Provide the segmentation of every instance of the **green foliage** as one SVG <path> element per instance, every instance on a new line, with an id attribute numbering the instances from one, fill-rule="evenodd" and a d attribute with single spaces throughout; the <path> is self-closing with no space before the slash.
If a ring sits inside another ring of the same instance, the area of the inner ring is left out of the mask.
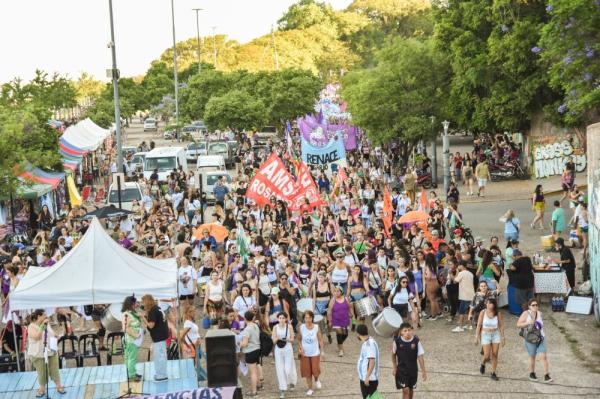
<path id="1" fill-rule="evenodd" d="M 77 101 L 82 102 L 89 101 L 99 96 L 104 91 L 105 84 L 100 81 L 94 79 L 93 75 L 83 72 L 77 80 L 73 83 L 77 94 Z"/>
<path id="2" fill-rule="evenodd" d="M 224 129 L 228 127 L 241 130 L 255 128 L 259 127 L 265 124 L 267 120 L 267 109 L 264 103 L 243 90 L 236 89 L 230 91 L 223 95 L 211 97 L 206 106 L 204 116 L 204 120 L 209 129 Z"/>
<path id="3" fill-rule="evenodd" d="M 563 94 L 556 101 L 547 107 L 547 114 L 555 123 L 578 127 L 600 121 L 600 2 L 591 0 L 550 0 L 548 4 L 547 12 L 550 18 L 548 22 L 542 29 L 539 43 L 541 64 L 548 69 L 550 87 Z"/>
<path id="4" fill-rule="evenodd" d="M 441 120 L 447 84 L 450 78 L 450 68 L 446 61 L 435 48 L 433 41 L 429 39 L 424 40 L 396 38 L 392 41 L 377 54 L 377 65 L 373 68 L 352 72 L 345 76 L 342 83 L 342 95 L 353 115 L 353 122 L 365 129 L 370 138 L 378 142 L 384 142 L 393 139 L 398 139 L 402 142 L 412 144 L 431 135 L 431 116 L 436 116 Z M 405 146 L 402 156 L 406 159 L 409 153 L 409 146 Z"/>
<path id="5" fill-rule="evenodd" d="M 143 96 L 143 100 L 144 110 L 160 104 L 165 95 L 173 94 L 174 88 L 172 62 L 170 67 L 164 62 L 155 61 L 151 65 L 145 75 L 141 85 Z"/>
<path id="6" fill-rule="evenodd" d="M 334 11 L 330 5 L 312 0 L 301 0 L 289 7 L 285 14 L 278 20 L 279 29 L 283 31 L 287 30 L 304 29 L 313 26 L 323 24 L 332 24 L 334 19 L 333 17 Z"/>
<path id="7" fill-rule="evenodd" d="M 0 94 L 0 104 L 21 105 L 27 103 L 34 103 L 36 107 L 50 111 L 54 111 L 59 109 L 72 107 L 77 104 L 76 100 L 77 94 L 75 87 L 69 79 L 56 73 L 49 78 L 47 73 L 36 69 L 34 78 L 29 82 L 25 84 L 18 78 L 15 79 L 3 85 Z"/>

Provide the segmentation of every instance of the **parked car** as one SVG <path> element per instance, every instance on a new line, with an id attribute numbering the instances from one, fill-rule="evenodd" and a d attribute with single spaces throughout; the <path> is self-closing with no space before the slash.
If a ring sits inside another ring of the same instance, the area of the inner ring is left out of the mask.
<path id="1" fill-rule="evenodd" d="M 184 173 L 188 173 L 188 167 L 186 157 L 185 148 L 181 147 L 160 147 L 154 149 L 146 154 L 144 166 L 144 177 L 148 180 L 153 173 L 157 169 L 160 182 L 165 182 L 169 174 L 175 169 L 179 169 L 180 165 Z"/>
<path id="2" fill-rule="evenodd" d="M 271 139 L 273 140 L 277 138 L 278 134 L 278 129 L 274 126 L 264 126 L 258 131 L 257 131 L 256 135 L 258 139 L 259 142 L 264 143 Z"/>
<path id="3" fill-rule="evenodd" d="M 226 141 L 218 141 L 214 142 L 209 142 L 207 154 L 210 155 L 222 155 L 225 161 L 226 167 L 230 167 L 234 166 L 235 162 L 235 155 Z"/>
<path id="4" fill-rule="evenodd" d="M 166 140 L 170 140 L 174 138 L 175 132 L 176 131 L 170 130 L 165 130 L 163 134 L 163 138 Z"/>
<path id="5" fill-rule="evenodd" d="M 193 142 L 188 144 L 186 148 L 186 160 L 189 162 L 196 162 L 198 157 L 202 155 L 207 155 L 206 142 Z"/>
<path id="6" fill-rule="evenodd" d="M 157 123 L 156 119 L 152 118 L 148 118 L 144 121 L 143 130 L 144 132 L 149 131 L 157 131 L 158 129 Z"/>
<path id="7" fill-rule="evenodd" d="M 220 155 L 203 155 L 198 157 L 197 164 L 197 174 L 204 173 L 210 171 L 226 171 L 226 167 L 224 158 Z"/>
<path id="8" fill-rule="evenodd" d="M 138 183 L 134 182 L 122 182 L 121 185 L 121 209 L 132 210 L 132 206 L 133 200 L 141 201 L 142 197 L 141 189 Z M 118 191 L 119 191 L 116 185 L 111 185 L 108 192 L 107 201 L 107 205 L 113 205 L 117 208 L 119 208 Z"/>
<path id="9" fill-rule="evenodd" d="M 208 133 L 208 129 L 205 124 L 204 121 L 200 120 L 196 120 L 198 121 L 194 121 L 189 125 L 192 126 L 193 126 L 199 130 L 203 133 Z"/>
<path id="10" fill-rule="evenodd" d="M 213 189 L 219 179 L 222 177 L 225 179 L 225 185 L 229 188 L 231 188 L 232 177 L 225 171 L 210 171 L 202 174 L 202 192 L 205 193 L 206 199 L 209 205 L 214 204 L 215 200 Z"/>
<path id="11" fill-rule="evenodd" d="M 121 147 L 121 151 L 122 153 L 124 158 L 131 156 L 137 152 L 137 147 L 133 146 L 123 146 Z"/>
<path id="12" fill-rule="evenodd" d="M 129 163 L 130 167 L 131 168 L 132 168 L 137 172 L 143 171 L 144 162 L 145 160 L 145 156 L 148 152 L 136 152 L 132 157 Z"/>

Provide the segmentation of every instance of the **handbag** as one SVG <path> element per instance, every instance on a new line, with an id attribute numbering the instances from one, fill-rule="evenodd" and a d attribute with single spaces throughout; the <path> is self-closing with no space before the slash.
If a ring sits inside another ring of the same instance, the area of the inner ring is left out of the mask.
<path id="1" fill-rule="evenodd" d="M 285 339 L 279 339 L 276 344 L 278 348 L 283 349 L 287 345 L 287 341 L 288 331 L 289 324 L 286 324 L 285 337 Z"/>
<path id="2" fill-rule="evenodd" d="M 530 326 L 522 328 L 519 333 L 520 336 L 524 338 L 526 342 L 531 344 L 538 345 L 542 342 L 543 338 L 541 330 L 537 328 L 535 324 Z M 531 312 L 530 315 L 531 317 Z"/>

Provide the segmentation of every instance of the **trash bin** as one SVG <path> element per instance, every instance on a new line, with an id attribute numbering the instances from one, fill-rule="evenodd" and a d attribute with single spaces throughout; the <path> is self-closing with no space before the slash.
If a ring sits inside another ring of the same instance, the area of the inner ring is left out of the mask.
<path id="1" fill-rule="evenodd" d="M 510 313 L 514 315 L 521 315 L 522 311 L 521 304 L 517 303 L 516 296 L 515 298 L 516 290 L 513 286 L 509 284 L 508 287 L 508 308 Z"/>

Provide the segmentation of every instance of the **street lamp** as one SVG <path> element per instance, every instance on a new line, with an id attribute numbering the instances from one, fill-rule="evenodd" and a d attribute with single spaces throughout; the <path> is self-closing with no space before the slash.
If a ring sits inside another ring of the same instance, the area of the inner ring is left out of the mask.
<path id="1" fill-rule="evenodd" d="M 191 9 L 196 12 L 197 35 L 197 47 L 198 47 L 197 51 L 198 55 L 198 73 L 202 72 L 201 71 L 201 43 L 199 27 L 199 11 L 201 11 L 204 9 L 198 8 Z"/>
<path id="2" fill-rule="evenodd" d="M 216 38 L 216 26 L 212 26 L 211 29 L 212 29 L 213 37 L 213 64 L 216 71 L 217 65 L 217 57 Z"/>
<path id="3" fill-rule="evenodd" d="M 447 194 L 450 181 L 449 160 L 449 145 L 448 130 L 450 122 L 445 119 L 442 123 L 444 129 L 443 142 L 443 161 L 444 183 L 444 190 Z"/>
<path id="4" fill-rule="evenodd" d="M 431 116 L 432 136 L 432 186 L 435 188 L 437 185 L 437 135 L 435 132 L 435 116 Z"/>
<path id="5" fill-rule="evenodd" d="M 173 47 L 173 70 L 174 78 L 175 100 L 175 123 L 176 121 L 175 129 L 175 133 L 179 141 L 179 134 L 178 130 L 179 124 L 179 116 L 178 93 L 178 86 L 177 67 L 177 61 L 176 38 L 175 31 L 174 8 L 174 0 L 171 0 L 172 22 Z"/>
<path id="6" fill-rule="evenodd" d="M 117 68 L 116 54 L 115 37 L 114 32 L 113 13 L 112 0 L 109 0 L 109 15 L 110 21 L 111 41 L 109 45 L 112 55 L 112 68 L 110 71 L 111 79 L 112 77 L 115 115 L 116 144 L 117 148 L 117 167 L 118 173 L 123 173 L 123 168 L 122 139 L 121 134 L 120 108 L 119 89 L 118 82 L 119 76 L 119 72 Z"/>

